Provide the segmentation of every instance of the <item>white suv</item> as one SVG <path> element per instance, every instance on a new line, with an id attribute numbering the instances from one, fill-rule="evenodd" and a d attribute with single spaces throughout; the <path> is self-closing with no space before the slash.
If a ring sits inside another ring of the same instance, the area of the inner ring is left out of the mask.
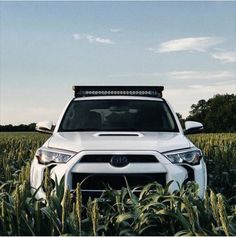
<path id="1" fill-rule="evenodd" d="M 32 188 L 39 189 L 36 198 L 45 198 L 43 183 L 46 166 L 49 170 L 53 184 L 56 176 L 58 181 L 65 176 L 65 187 L 69 187 L 73 191 L 79 181 L 83 193 L 89 195 L 100 195 L 106 188 L 119 189 L 126 185 L 125 177 L 131 188 L 144 185 L 156 181 L 165 186 L 170 180 L 174 181 L 169 188 L 173 191 L 178 189 L 178 184 L 182 184 L 188 181 L 196 181 L 200 188 L 199 195 L 203 198 L 207 183 L 205 162 L 201 151 L 188 140 L 184 134 L 200 132 L 204 126 L 200 123 L 191 121 L 185 122 L 185 131 L 183 131 L 176 114 L 166 100 L 162 98 L 163 87 L 119 86 L 106 86 L 102 87 L 94 86 L 74 86 L 75 95 L 65 108 L 55 127 L 52 122 L 48 121 L 41 122 L 36 125 L 36 130 L 53 134 L 50 138 L 38 149 L 32 162 L 30 179 Z"/>

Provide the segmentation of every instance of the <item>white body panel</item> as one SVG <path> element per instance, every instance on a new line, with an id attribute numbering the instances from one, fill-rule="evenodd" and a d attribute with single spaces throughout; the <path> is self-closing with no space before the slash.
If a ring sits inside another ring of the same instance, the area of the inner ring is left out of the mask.
<path id="1" fill-rule="evenodd" d="M 140 136 L 125 136 L 128 132 L 121 132 L 117 133 L 120 135 L 124 134 L 124 136 L 99 136 L 97 132 L 57 132 L 48 140 L 47 145 L 48 147 L 55 148 L 63 149 L 77 152 L 85 150 L 93 150 L 97 151 L 102 150 L 138 150 L 146 150 L 162 152 L 187 148 L 190 148 L 192 145 L 188 139 L 184 135 L 180 133 L 152 132 L 139 132 Z M 106 132 L 105 134 L 109 135 L 118 134 L 113 132 Z"/>

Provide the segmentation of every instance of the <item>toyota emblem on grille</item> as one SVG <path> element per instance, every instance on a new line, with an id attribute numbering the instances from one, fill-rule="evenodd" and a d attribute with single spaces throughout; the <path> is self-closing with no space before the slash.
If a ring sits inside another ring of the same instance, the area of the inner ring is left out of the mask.
<path id="1" fill-rule="evenodd" d="M 110 163 L 112 166 L 119 167 L 123 167 L 129 164 L 128 158 L 124 155 L 113 155 L 111 158 Z"/>

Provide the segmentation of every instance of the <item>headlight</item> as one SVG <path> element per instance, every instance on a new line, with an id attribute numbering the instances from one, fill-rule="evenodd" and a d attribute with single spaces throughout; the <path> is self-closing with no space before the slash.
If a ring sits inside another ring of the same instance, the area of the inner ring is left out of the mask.
<path id="1" fill-rule="evenodd" d="M 199 164 L 202 157 L 202 153 L 200 149 L 193 148 L 193 149 L 178 151 L 176 151 L 164 153 L 162 154 L 165 155 L 167 157 L 170 162 L 175 163 L 188 163 L 192 165 L 196 165 Z"/>
<path id="2" fill-rule="evenodd" d="M 60 150 L 53 150 L 45 148 L 42 148 L 38 149 L 35 155 L 35 156 L 40 164 L 58 163 L 65 163 L 69 161 L 69 160 L 77 153 L 68 151 Z"/>

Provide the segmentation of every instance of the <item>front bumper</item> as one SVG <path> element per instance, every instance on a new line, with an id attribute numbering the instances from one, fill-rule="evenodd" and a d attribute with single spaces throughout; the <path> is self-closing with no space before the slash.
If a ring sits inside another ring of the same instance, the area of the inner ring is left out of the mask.
<path id="1" fill-rule="evenodd" d="M 114 179 L 123 176 L 127 176 L 127 180 L 135 180 L 135 178 L 128 178 L 131 177 L 148 176 L 157 177 L 157 182 L 163 183 L 163 174 L 165 178 L 165 184 L 172 180 L 174 181 L 170 186 L 170 191 L 178 190 L 178 185 L 188 180 L 192 180 L 197 182 L 199 186 L 199 196 L 204 198 L 204 195 L 207 183 L 206 172 L 206 168 L 204 160 L 202 159 L 199 165 L 191 166 L 186 164 L 185 166 L 173 164 L 165 157 L 161 154 L 155 151 L 136 151 L 81 151 L 65 164 L 61 163 L 50 165 L 45 165 L 39 164 L 36 158 L 34 158 L 31 166 L 30 183 L 33 191 L 39 189 L 36 194 L 36 198 L 45 198 L 45 193 L 42 187 L 40 187 L 44 178 L 44 172 L 47 166 L 50 170 L 50 176 L 55 182 L 55 177 L 57 177 L 58 183 L 64 175 L 65 177 L 65 188 L 68 187 L 72 192 L 75 187 L 75 178 L 77 174 L 91 174 L 90 180 L 94 178 L 94 183 L 98 182 L 98 177 L 103 177 L 103 180 Z M 155 156 L 158 162 L 152 163 L 130 163 L 126 166 L 121 168 L 112 166 L 109 162 L 100 163 L 80 163 L 81 158 L 86 155 L 98 155 L 101 154 L 110 154 L 114 155 L 118 154 L 133 155 L 151 155 Z M 93 190 L 90 185 L 89 189 L 85 187 L 81 186 L 83 192 L 101 192 L 104 190 L 97 186 Z"/>

